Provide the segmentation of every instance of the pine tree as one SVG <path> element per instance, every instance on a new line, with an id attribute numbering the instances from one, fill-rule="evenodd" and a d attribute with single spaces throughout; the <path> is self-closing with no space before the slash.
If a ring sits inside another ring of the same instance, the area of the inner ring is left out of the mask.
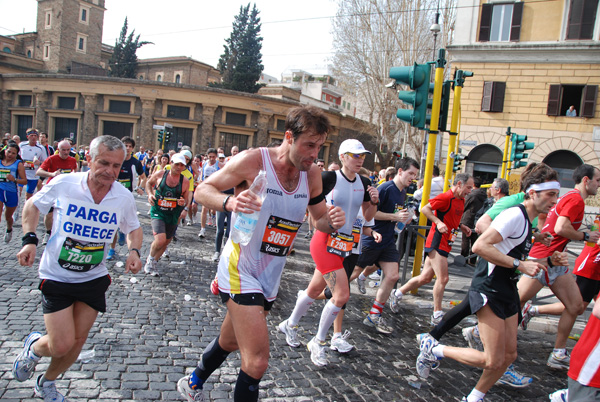
<path id="1" fill-rule="evenodd" d="M 109 75 L 113 77 L 128 78 L 136 78 L 136 72 L 138 63 L 138 59 L 136 53 L 139 48 L 147 44 L 152 44 L 152 42 L 144 41 L 139 41 L 140 35 L 134 38 L 135 29 L 127 36 L 128 26 L 127 18 L 125 18 L 124 24 L 119 37 L 115 44 L 114 51 L 109 61 Z"/>
<path id="2" fill-rule="evenodd" d="M 224 46 L 224 52 L 221 56 L 218 63 L 217 68 L 222 74 L 222 83 L 216 84 L 214 86 L 250 93 L 256 93 L 262 85 L 257 83 L 264 68 L 262 61 L 262 56 L 261 51 L 263 38 L 260 36 L 261 24 L 258 16 L 259 12 L 254 4 L 253 8 L 250 12 L 250 4 L 244 7 L 240 6 L 240 13 L 235 17 L 231 34 Z"/>

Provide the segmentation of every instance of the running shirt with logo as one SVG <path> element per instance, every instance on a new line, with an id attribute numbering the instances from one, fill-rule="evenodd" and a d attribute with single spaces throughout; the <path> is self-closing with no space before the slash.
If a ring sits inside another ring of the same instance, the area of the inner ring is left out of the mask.
<path id="1" fill-rule="evenodd" d="M 425 247 L 438 249 L 442 251 L 451 252 L 451 247 L 450 240 L 452 235 L 452 241 L 455 241 L 458 229 L 464 209 L 464 199 L 456 198 L 451 189 L 429 200 L 429 203 L 436 217 L 442 221 L 447 226 L 448 231 L 443 234 L 439 232 L 435 223 L 432 223 L 432 227 L 427 237 Z"/>
<path id="2" fill-rule="evenodd" d="M 65 159 L 63 159 L 58 155 L 53 155 L 48 158 L 41 164 L 40 168 L 50 173 L 53 173 L 60 170 L 62 174 L 71 173 L 77 170 L 77 163 L 74 157 L 69 156 Z M 48 183 L 54 178 L 49 176 Z"/>
<path id="3" fill-rule="evenodd" d="M 206 179 L 211 175 L 220 169 L 218 161 L 216 162 L 212 165 L 207 161 L 202 167 L 202 182 Z"/>
<path id="4" fill-rule="evenodd" d="M 571 354 L 570 365 L 568 376 L 582 385 L 596 388 L 600 388 L 600 320 L 592 314 L 580 338 L 577 342 Z"/>
<path id="5" fill-rule="evenodd" d="M 46 246 L 40 262 L 39 275 L 40 279 L 48 279 L 68 283 L 79 283 L 89 281 L 107 275 L 108 271 L 105 264 L 105 255 L 118 227 L 125 235 L 140 227 L 133 195 L 122 186 L 115 182 L 99 204 L 95 203 L 87 183 L 89 172 L 60 175 L 46 185 L 32 197 L 34 204 L 42 214 L 47 214 L 52 206 L 55 214 L 51 236 Z"/>
<path id="6" fill-rule="evenodd" d="M 35 174 L 37 170 L 39 165 L 37 166 L 34 165 L 34 157 L 42 163 L 46 158 L 46 152 L 41 146 L 37 145 L 32 146 L 27 143 L 23 143 L 19 144 L 20 150 L 19 154 L 23 160 L 25 168 L 27 180 L 35 180 L 39 178 Z"/>
<path id="7" fill-rule="evenodd" d="M 400 191 L 392 179 L 382 184 L 378 187 L 379 195 L 379 200 L 378 211 L 386 213 L 394 213 L 397 205 L 404 206 L 406 198 L 406 189 Z M 379 243 L 375 242 L 374 238 L 365 236 L 362 240 L 363 242 L 363 246 L 372 249 L 383 249 L 391 246 L 395 246 L 395 234 L 394 229 L 396 222 L 387 220 L 379 220 L 375 219 L 374 224 L 372 229 L 376 231 L 382 235 L 382 241 Z"/>
<path id="8" fill-rule="evenodd" d="M 502 237 L 502 241 L 493 246 L 503 254 L 522 260 L 526 259 L 531 248 L 532 226 L 529 220 L 524 206 L 520 204 L 504 211 L 492 222 L 490 227 L 494 228 Z M 492 296 L 497 299 L 509 302 L 518 300 L 518 294 L 515 280 L 517 276 L 516 268 L 498 266 L 479 257 L 475 270 L 470 289 L 485 294 Z"/>
<path id="9" fill-rule="evenodd" d="M 0 190 L 11 192 L 17 192 L 17 187 L 15 182 L 8 181 L 7 177 L 9 174 L 18 179 L 18 165 L 23 162 L 18 159 L 10 165 L 6 166 L 0 161 Z"/>
<path id="10" fill-rule="evenodd" d="M 124 161 L 121 168 L 117 181 L 120 183 L 131 192 L 135 191 L 134 190 L 134 185 L 136 176 L 141 176 L 144 172 L 143 167 L 140 161 L 133 157 L 128 158 L 130 159 Z"/>
<path id="11" fill-rule="evenodd" d="M 553 237 L 550 246 L 546 246 L 539 242 L 535 243 L 532 248 L 530 255 L 533 258 L 545 258 L 552 255 L 556 251 L 562 252 L 570 240 L 555 233 L 555 227 L 558 217 L 567 217 L 576 231 L 580 228 L 584 215 L 585 204 L 580 192 L 577 190 L 571 190 L 558 199 L 556 204 L 549 212 L 544 225 L 541 231 L 550 233 Z"/>
<path id="12" fill-rule="evenodd" d="M 307 176 L 307 172 L 300 171 L 298 184 L 294 190 L 289 192 L 281 185 L 275 171 L 267 148 L 260 148 L 263 169 L 266 170 L 268 183 L 266 197 L 263 203 L 256 228 L 248 244 L 244 246 L 233 242 L 230 237 L 222 253 L 218 266 L 218 282 L 220 291 L 228 294 L 262 293 L 268 301 L 273 301 L 277 296 L 282 272 L 284 267 L 287 255 L 292 247 L 298 230 L 302 223 L 308 203 L 310 195 Z M 234 223 L 237 214 L 232 213 Z"/>
<path id="13" fill-rule="evenodd" d="M 184 207 L 177 204 L 182 194 L 182 184 L 184 180 L 184 175 L 180 175 L 178 183 L 175 187 L 168 186 L 166 182 L 169 172 L 165 171 L 155 191 L 156 202 L 151 208 L 151 218 L 161 220 L 170 225 L 177 225 L 178 220 Z"/>
<path id="14" fill-rule="evenodd" d="M 573 273 L 578 276 L 581 276 L 593 280 L 600 281 L 600 247 L 596 244 L 592 247 L 585 245 L 581 253 L 576 259 Z"/>

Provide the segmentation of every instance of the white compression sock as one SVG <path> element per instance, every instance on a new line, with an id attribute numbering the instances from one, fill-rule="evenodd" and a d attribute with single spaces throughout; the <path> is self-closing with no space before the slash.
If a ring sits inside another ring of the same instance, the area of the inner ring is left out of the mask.
<path id="1" fill-rule="evenodd" d="M 315 299 L 309 298 L 305 290 L 301 290 L 303 291 L 299 292 L 295 307 L 292 313 L 288 319 L 288 326 L 296 326 L 304 315 L 306 314 L 310 307 L 313 303 Z"/>

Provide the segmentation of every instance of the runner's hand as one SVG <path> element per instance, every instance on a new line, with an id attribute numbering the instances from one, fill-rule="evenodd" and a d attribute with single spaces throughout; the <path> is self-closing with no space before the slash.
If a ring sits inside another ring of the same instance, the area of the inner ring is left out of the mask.
<path id="1" fill-rule="evenodd" d="M 21 249 L 17 255 L 17 259 L 20 265 L 25 266 L 32 266 L 35 259 L 36 253 L 36 246 L 33 244 L 27 244 Z"/>
<path id="2" fill-rule="evenodd" d="M 436 224 L 436 227 L 438 231 L 442 234 L 446 233 L 448 232 L 448 228 L 446 224 L 442 222 L 438 223 L 440 224 Z"/>
<path id="3" fill-rule="evenodd" d="M 561 252 L 555 251 L 550 258 L 553 265 L 558 266 L 569 266 L 568 255 L 566 252 Z"/>
<path id="4" fill-rule="evenodd" d="M 382 235 L 379 233 L 373 230 L 372 233 L 372 237 L 373 237 L 375 242 L 378 243 L 380 243 L 382 240 Z"/>
<path id="5" fill-rule="evenodd" d="M 328 212 L 328 218 L 331 226 L 336 230 L 344 226 L 345 222 L 345 212 L 338 206 L 330 206 Z"/>
<path id="6" fill-rule="evenodd" d="M 463 224 L 460 225 L 461 230 L 465 235 L 466 237 L 470 237 L 472 233 L 472 229 L 467 226 Z"/>
<path id="7" fill-rule="evenodd" d="M 401 210 L 394 214 L 396 219 L 395 220 L 399 222 L 406 222 L 409 220 L 410 214 L 409 214 L 407 209 L 406 208 L 402 210 Z"/>
<path id="8" fill-rule="evenodd" d="M 260 210 L 262 206 L 262 201 L 258 196 L 248 189 L 243 191 L 235 197 L 231 197 L 235 202 L 233 205 L 232 212 L 238 212 L 250 214 Z"/>
<path id="9" fill-rule="evenodd" d="M 526 261 L 521 261 L 519 267 L 518 266 L 519 271 L 523 273 L 531 276 L 535 276 L 542 270 L 547 271 L 547 268 L 545 266 L 538 262 L 533 260 L 524 260 Z"/>
<path id="10" fill-rule="evenodd" d="M 378 189 L 372 186 L 368 186 L 368 192 L 372 203 L 374 204 L 378 204 L 379 202 L 379 194 Z"/>
<path id="11" fill-rule="evenodd" d="M 155 204 L 156 199 L 154 195 L 153 194 L 149 194 L 148 197 L 148 201 L 151 206 L 154 206 Z"/>
<path id="12" fill-rule="evenodd" d="M 138 256 L 137 252 L 130 252 L 125 264 L 125 273 L 130 273 L 135 274 L 139 272 L 142 267 L 142 261 L 141 261 L 139 256 Z"/>

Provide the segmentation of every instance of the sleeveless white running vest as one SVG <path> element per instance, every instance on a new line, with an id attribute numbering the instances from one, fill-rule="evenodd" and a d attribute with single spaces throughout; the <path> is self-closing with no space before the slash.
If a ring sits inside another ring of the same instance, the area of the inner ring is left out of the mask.
<path id="1" fill-rule="evenodd" d="M 231 294 L 262 293 L 268 301 L 274 300 L 277 295 L 282 272 L 285 264 L 287 253 L 305 214 L 310 195 L 307 178 L 307 172 L 301 171 L 296 189 L 288 193 L 281 184 L 274 170 L 267 148 L 260 148 L 264 170 L 267 172 L 267 194 L 262 206 L 256 229 L 249 243 L 245 246 L 241 246 L 229 239 L 224 248 L 218 266 L 218 283 L 220 291 Z M 284 256 L 271 255 L 263 250 L 274 252 L 278 251 L 285 254 Z M 275 246 L 264 242 L 270 239 Z M 278 240 L 285 246 L 278 247 Z M 270 230 L 273 226 L 282 230 Z M 233 213 L 233 222 L 237 214 Z"/>
<path id="2" fill-rule="evenodd" d="M 358 174 L 355 176 L 355 180 L 351 183 L 341 172 L 341 170 L 336 170 L 336 183 L 332 191 L 326 195 L 327 204 L 341 207 L 346 215 L 346 221 L 343 227 L 338 230 L 338 232 L 348 235 L 352 234 L 353 226 L 360 209 L 361 209 L 365 194 L 364 186 Z"/>

